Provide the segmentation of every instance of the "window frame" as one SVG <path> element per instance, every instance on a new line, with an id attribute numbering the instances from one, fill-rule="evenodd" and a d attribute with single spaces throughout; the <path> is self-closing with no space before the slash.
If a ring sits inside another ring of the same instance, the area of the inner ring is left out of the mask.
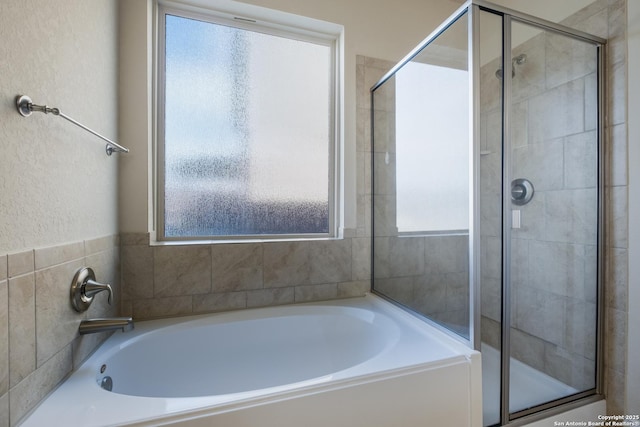
<path id="1" fill-rule="evenodd" d="M 343 27 L 338 25 L 249 5 L 242 5 L 241 10 L 224 11 L 183 4 L 171 1 L 158 0 L 155 4 L 154 95 L 154 139 L 153 164 L 155 172 L 153 178 L 154 218 L 154 241 L 161 243 L 216 243 L 326 239 L 340 237 L 339 213 L 341 208 L 342 183 L 340 170 L 342 147 L 342 106 L 343 94 L 342 49 Z M 327 158 L 328 166 L 328 233 L 186 236 L 166 236 L 164 215 L 165 209 L 165 144 L 165 89 L 166 15 L 170 15 L 220 25 L 327 46 L 331 49 L 329 111 L 329 134 Z"/>

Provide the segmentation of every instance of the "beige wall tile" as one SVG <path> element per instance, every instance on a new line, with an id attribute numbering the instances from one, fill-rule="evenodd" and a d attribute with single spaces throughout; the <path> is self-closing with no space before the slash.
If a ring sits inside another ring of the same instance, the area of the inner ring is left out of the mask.
<path id="1" fill-rule="evenodd" d="M 35 275 L 36 301 L 36 328 L 37 366 L 41 367 L 47 360 L 71 343 L 77 334 L 78 327 L 83 315 L 75 311 L 70 304 L 69 290 L 71 281 L 75 274 L 84 264 L 83 260 L 78 260 L 37 271 Z"/>
<path id="2" fill-rule="evenodd" d="M 337 297 L 341 298 L 360 297 L 371 291 L 371 280 L 359 280 L 357 281 L 343 282 L 337 284 Z"/>
<path id="3" fill-rule="evenodd" d="M 153 298 L 154 294 L 154 265 L 153 248 L 148 246 L 133 246 L 121 246 L 122 284 L 122 298 L 127 299 L 144 299 Z"/>
<path id="4" fill-rule="evenodd" d="M 264 288 L 296 286 L 310 283 L 309 242 L 273 242 L 264 244 Z"/>
<path id="5" fill-rule="evenodd" d="M 211 251 L 209 246 L 162 246 L 154 248 L 154 297 L 159 297 L 202 294 L 211 292 Z"/>
<path id="6" fill-rule="evenodd" d="M 242 309 L 247 308 L 247 296 L 246 292 L 227 292 L 225 293 L 218 293 L 202 295 L 195 295 L 193 298 L 193 313 L 199 313 L 215 312 Z"/>
<path id="7" fill-rule="evenodd" d="M 87 240 L 86 239 L 84 243 L 85 247 L 85 255 L 91 255 L 96 253 L 105 251 L 110 250 L 116 246 L 117 246 L 117 236 L 109 235 L 110 236 L 105 236 Z"/>
<path id="8" fill-rule="evenodd" d="M 9 322 L 11 326 L 9 330 L 10 382 L 11 387 L 16 385 L 36 369 L 36 332 L 35 297 L 35 275 L 32 273 L 27 275 L 17 277 L 9 280 Z"/>
<path id="9" fill-rule="evenodd" d="M 223 244 L 211 246 L 212 260 L 212 274 L 213 288 L 214 292 L 223 292 L 258 289 L 263 288 L 263 245 L 259 243 L 242 243 L 238 244 Z"/>
<path id="10" fill-rule="evenodd" d="M 23 274 L 29 273 L 34 271 L 34 251 L 32 250 L 21 252 L 8 255 L 8 277 L 14 277 Z"/>
<path id="11" fill-rule="evenodd" d="M 0 396 L 1 396 L 8 392 L 10 383 L 9 374 L 9 317 L 8 286 L 7 280 L 0 280 Z"/>
<path id="12" fill-rule="evenodd" d="M 368 280 L 371 276 L 371 238 L 354 238 L 352 241 L 352 276 L 353 280 Z"/>
<path id="13" fill-rule="evenodd" d="M 36 270 L 45 268 L 59 264 L 82 258 L 84 257 L 84 242 L 76 242 L 72 243 L 51 247 L 39 248 L 35 250 L 35 266 Z"/>
<path id="14" fill-rule="evenodd" d="M 9 411 L 9 393 L 4 393 L 6 394 L 0 395 L 0 425 L 5 426 L 10 426 Z"/>
<path id="15" fill-rule="evenodd" d="M 617 186 L 615 187 L 606 187 L 605 192 L 606 206 L 605 204 L 606 233 L 605 235 L 607 247 L 628 248 L 628 203 L 627 186 Z"/>
<path id="16" fill-rule="evenodd" d="M 297 286 L 295 289 L 295 302 L 306 302 L 328 300 L 337 298 L 337 284 L 334 283 L 330 284 L 324 284 L 304 286 Z"/>
<path id="17" fill-rule="evenodd" d="M 247 308 L 287 304 L 290 304 L 294 302 L 294 287 L 285 287 L 283 288 L 273 288 L 247 291 Z"/>
<path id="18" fill-rule="evenodd" d="M 41 367 L 13 388 L 10 392 L 10 421 L 11 425 L 16 425 L 19 420 L 33 407 L 50 392 L 54 389 L 57 384 L 71 371 L 72 367 L 71 345 L 68 345 L 55 354 Z"/>
<path id="19" fill-rule="evenodd" d="M 309 263 L 310 271 L 309 275 L 311 284 L 319 284 L 337 282 L 350 281 L 352 277 L 352 239 L 336 239 L 332 240 L 309 241 Z"/>
<path id="20" fill-rule="evenodd" d="M 192 314 L 192 296 L 178 296 L 176 297 L 159 298 L 149 299 L 139 299 L 132 301 L 132 317 L 137 320 L 185 315 Z"/>
<path id="21" fill-rule="evenodd" d="M 5 280 L 8 276 L 8 259 L 7 255 L 0 255 L 0 280 Z"/>

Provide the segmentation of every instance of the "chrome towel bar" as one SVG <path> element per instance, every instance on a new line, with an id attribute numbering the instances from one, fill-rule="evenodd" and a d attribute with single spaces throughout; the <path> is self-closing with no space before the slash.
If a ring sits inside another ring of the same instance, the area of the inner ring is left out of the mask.
<path id="1" fill-rule="evenodd" d="M 18 112 L 24 117 L 30 116 L 34 111 L 41 112 L 48 114 L 50 113 L 63 118 L 96 136 L 107 142 L 105 149 L 107 154 L 109 156 L 114 152 L 121 152 L 128 153 L 130 150 L 105 137 L 63 113 L 57 108 L 49 107 L 45 105 L 41 105 L 33 104 L 31 98 L 25 95 L 18 95 L 16 98 L 16 104 Z"/>

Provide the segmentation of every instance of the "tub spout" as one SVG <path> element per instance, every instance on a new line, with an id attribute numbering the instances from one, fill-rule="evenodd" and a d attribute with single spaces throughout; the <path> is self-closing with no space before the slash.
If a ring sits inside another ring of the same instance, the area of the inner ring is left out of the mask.
<path id="1" fill-rule="evenodd" d="M 132 317 L 116 317 L 114 318 L 101 318 L 89 319 L 81 321 L 79 328 L 79 334 L 82 335 L 120 329 L 124 332 L 131 331 L 134 327 L 134 323 Z"/>

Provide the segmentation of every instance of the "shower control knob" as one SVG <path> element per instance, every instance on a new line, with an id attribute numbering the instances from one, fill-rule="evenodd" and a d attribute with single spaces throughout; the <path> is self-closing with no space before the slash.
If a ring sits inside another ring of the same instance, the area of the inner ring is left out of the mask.
<path id="1" fill-rule="evenodd" d="M 529 180 L 525 179 L 514 179 L 511 184 L 511 199 L 513 204 L 521 206 L 526 204 L 533 198 L 534 192 L 534 188 L 532 184 Z"/>

